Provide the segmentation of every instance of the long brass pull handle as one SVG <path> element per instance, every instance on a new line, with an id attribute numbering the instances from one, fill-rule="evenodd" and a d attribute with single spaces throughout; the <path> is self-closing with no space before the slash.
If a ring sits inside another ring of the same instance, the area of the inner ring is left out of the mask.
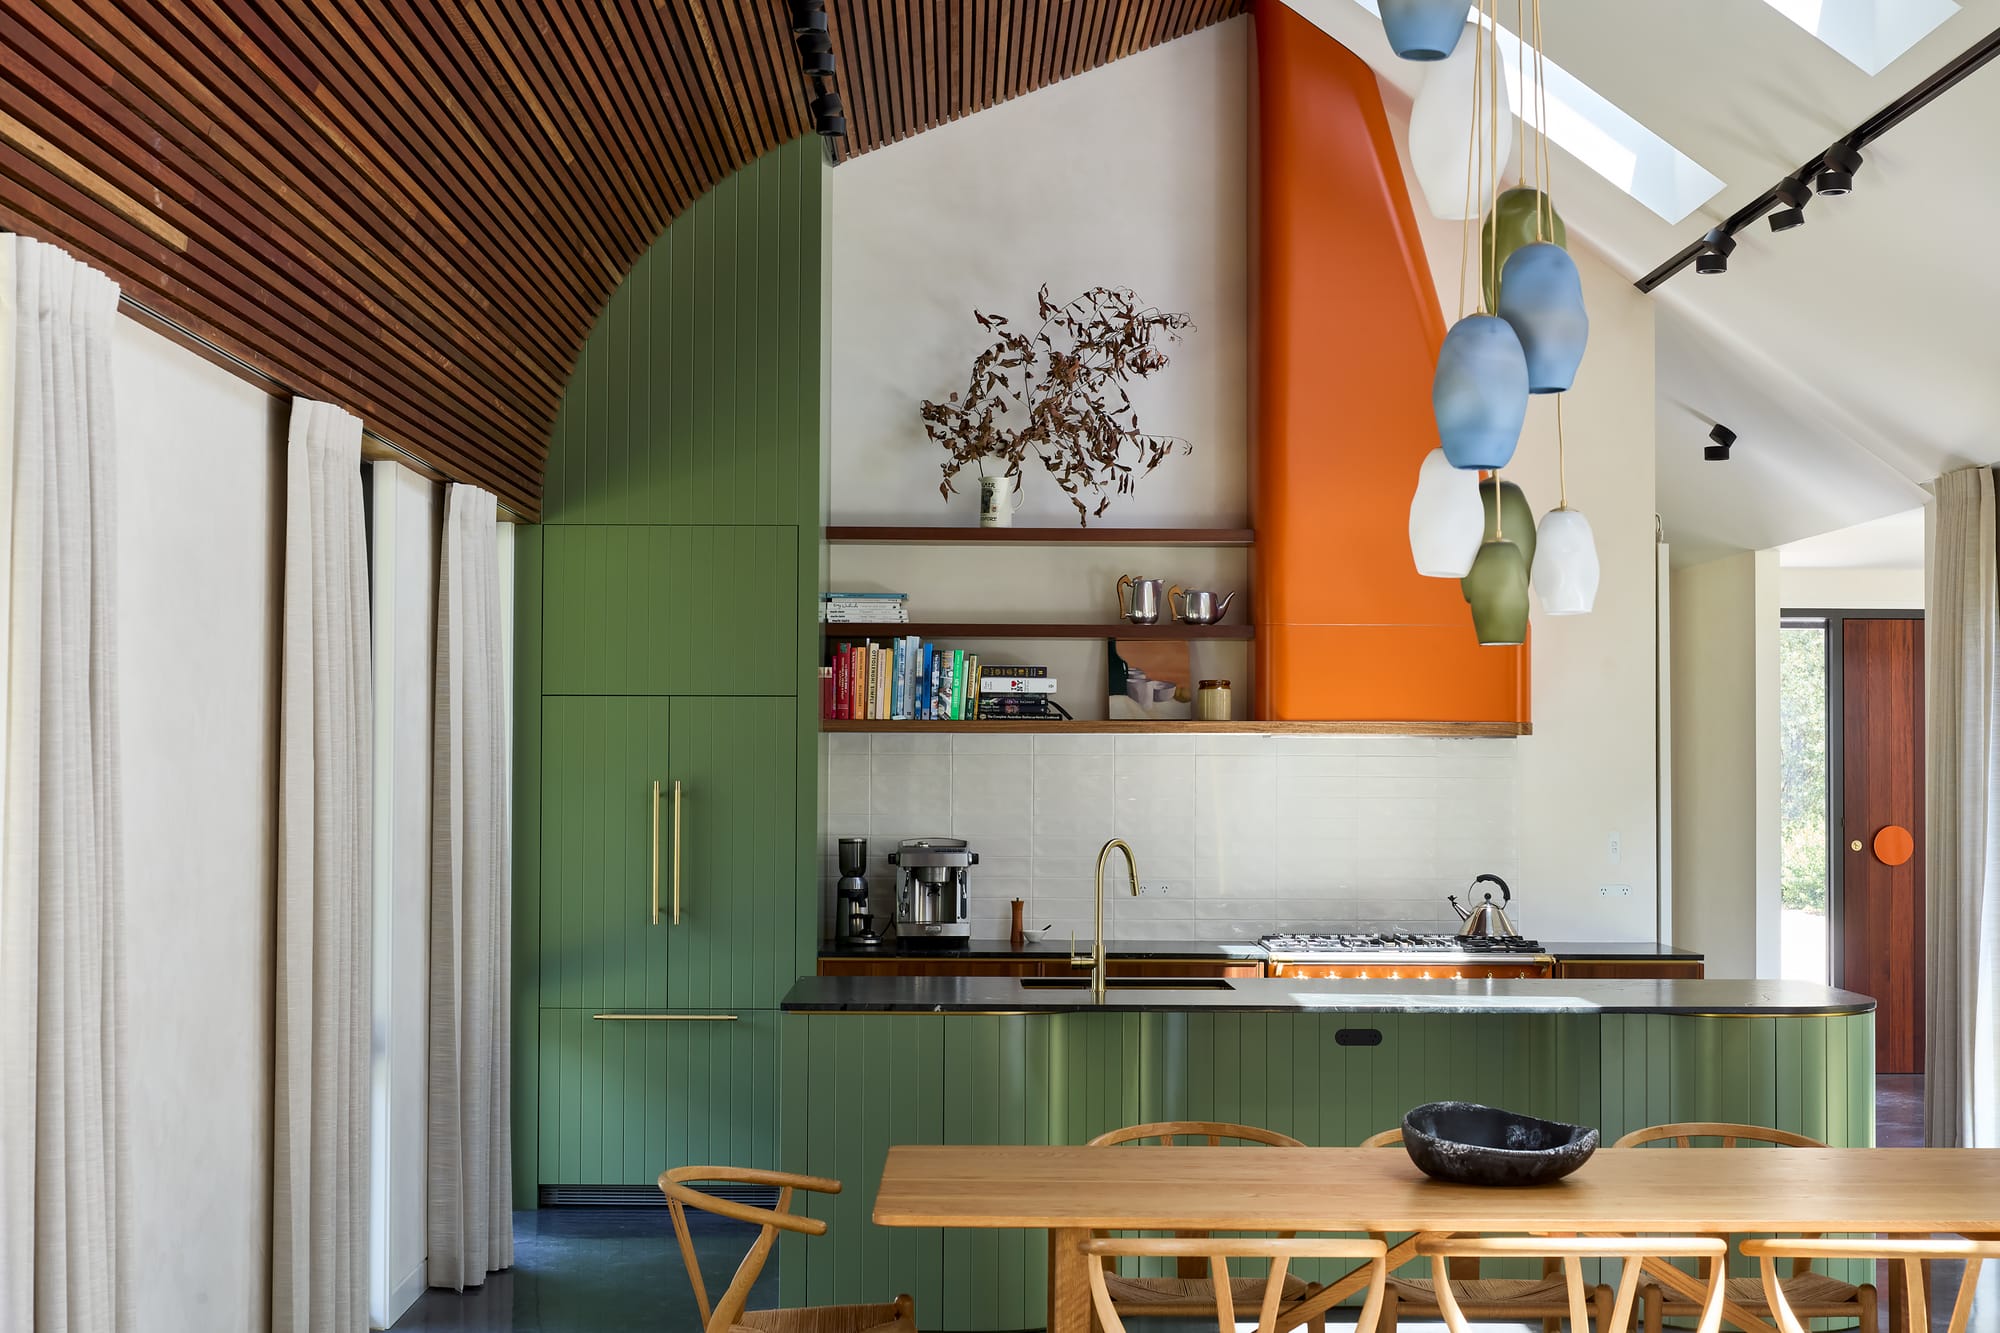
<path id="1" fill-rule="evenodd" d="M 651 813 L 650 882 L 651 889 L 650 924 L 657 925 L 659 921 L 659 812 L 660 784 L 658 780 L 652 782 Z"/>
<path id="2" fill-rule="evenodd" d="M 601 1013 L 591 1015 L 596 1021 L 664 1021 L 715 1022 L 738 1021 L 738 1015 L 732 1014 L 648 1014 Z"/>
<path id="3" fill-rule="evenodd" d="M 674 780 L 673 786 L 672 903 L 672 925 L 680 924 L 682 846 L 682 781 Z"/>

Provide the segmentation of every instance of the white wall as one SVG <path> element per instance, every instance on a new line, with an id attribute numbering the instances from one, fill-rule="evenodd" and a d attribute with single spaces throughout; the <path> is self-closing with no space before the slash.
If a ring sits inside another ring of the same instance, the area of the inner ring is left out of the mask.
<path id="1" fill-rule="evenodd" d="M 936 490 L 938 449 L 922 437 L 918 401 L 957 388 L 980 343 L 970 308 L 1017 313 L 1040 280 L 1067 291 L 1097 282 L 1129 283 L 1158 304 L 1191 311 L 1199 327 L 1140 403 L 1148 426 L 1193 434 L 1198 455 L 1172 458 L 1106 516 L 1109 524 L 1241 524 L 1249 465 L 1246 425 L 1250 20 L 1240 18 L 842 165 L 832 176 L 833 385 L 831 486 L 833 522 L 972 523 L 975 494 L 942 504 Z M 1509 775 L 1485 793 L 1468 828 L 1505 821 L 1474 870 L 1513 867 L 1529 918 L 1553 938 L 1651 939 L 1656 933 L 1653 315 L 1651 305 L 1597 257 L 1577 244 L 1593 335 L 1576 389 L 1565 396 L 1570 501 L 1592 519 L 1604 573 L 1594 615 L 1534 621 L 1534 736 L 1491 745 L 1489 772 Z M 829 587 L 909 591 L 915 618 L 1078 619 L 1107 616 L 1118 572 L 1155 575 L 1194 586 L 1246 589 L 1248 566 L 1241 552 L 1143 549 L 1009 551 L 1002 568 L 988 552 L 900 547 L 832 547 Z M 1424 920 L 1463 867 L 1415 872 L 1368 855 L 1326 862 L 1328 904 L 1397 901 L 1408 920 Z M 1103 716 L 1101 645 L 1043 643 L 1030 650 L 1064 682 L 1059 697 L 1080 716 Z M 1557 502 L 1553 406 L 1538 399 L 1510 475 L 1541 511 Z M 1452 223 L 1424 224 L 1440 297 L 1456 304 L 1459 232 Z M 872 790 L 869 817 L 883 834 L 941 832 L 896 803 L 894 784 Z M 1239 708 L 1249 695 L 1247 650 L 1210 648 L 1194 669 L 1236 680 Z M 1069 522 L 1056 488 L 1031 476 L 1021 522 Z M 1344 763 L 1341 744 L 1261 741 L 1270 751 Z M 855 833 L 861 810 L 832 809 L 827 834 Z M 882 758 L 881 738 L 832 759 L 854 781 L 856 751 Z M 1206 829 L 1217 816 L 1196 788 L 1194 820 Z M 1343 805 L 1328 815 L 1337 822 L 1372 806 Z"/>
<path id="2" fill-rule="evenodd" d="M 262 1328 L 268 1313 L 273 896 L 283 404 L 130 321 L 120 321 L 115 344 L 119 446 L 119 618 L 130 987 L 128 1042 L 134 1176 L 131 1198 L 137 1331 L 148 1333 Z"/>
<path id="3" fill-rule="evenodd" d="M 1779 581 L 1781 609 L 1850 610 L 1891 609 L 1923 610 L 1925 602 L 1925 572 L 1923 568 L 1831 568 L 1780 566 Z"/>
<path id="4" fill-rule="evenodd" d="M 368 464 L 369 526 L 375 664 L 374 949 L 375 966 L 371 1054 L 372 1156 L 370 1316 L 374 1327 L 387 1328 L 421 1294 L 425 1285 L 428 1040 L 429 898 L 436 605 L 444 488 L 393 462 Z"/>
<path id="5" fill-rule="evenodd" d="M 1772 977 L 1780 969 L 1778 681 L 1778 574 L 1775 552 L 1762 550 L 1674 570 L 1672 577 L 1672 631 L 1674 942 L 1707 953 L 1709 976 Z"/>

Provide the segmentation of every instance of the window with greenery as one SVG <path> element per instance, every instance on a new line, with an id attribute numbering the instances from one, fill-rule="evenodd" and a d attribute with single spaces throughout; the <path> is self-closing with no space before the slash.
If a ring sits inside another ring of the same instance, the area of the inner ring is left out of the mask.
<path id="1" fill-rule="evenodd" d="M 1827 674 L 1826 631 L 1823 623 L 1791 623 L 1780 630 L 1780 702 L 1783 937 L 1786 975 L 1800 979 L 1825 979 L 1827 892 L 1829 869 L 1827 751 Z"/>

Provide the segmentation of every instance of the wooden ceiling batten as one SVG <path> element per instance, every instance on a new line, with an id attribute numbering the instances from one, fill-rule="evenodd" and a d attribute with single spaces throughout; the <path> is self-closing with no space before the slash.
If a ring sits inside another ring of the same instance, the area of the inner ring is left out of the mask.
<path id="1" fill-rule="evenodd" d="M 0 226 L 61 244 L 117 278 L 138 318 L 257 383 L 342 403 L 409 458 L 492 490 L 517 515 L 537 516 L 551 428 L 584 341 L 619 283 L 670 222 L 731 172 L 812 128 L 786 0 L 465 0 L 441 7 L 423 0 L 0 0 Z M 1247 10 L 1249 0 L 825 0 L 849 134 L 835 158 L 863 153 Z"/>

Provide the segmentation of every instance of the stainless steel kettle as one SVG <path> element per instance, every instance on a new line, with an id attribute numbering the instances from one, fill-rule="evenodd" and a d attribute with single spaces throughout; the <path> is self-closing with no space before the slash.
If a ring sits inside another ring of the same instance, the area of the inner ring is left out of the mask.
<path id="1" fill-rule="evenodd" d="M 1459 904 L 1456 894 L 1447 896 L 1462 922 L 1457 935 L 1463 937 L 1511 937 L 1519 934 L 1506 913 L 1504 905 L 1511 901 L 1511 893 L 1507 884 L 1499 876 L 1482 874 L 1475 878 L 1468 892 L 1468 899 L 1482 882 L 1497 885 L 1501 895 L 1501 903 L 1495 904 L 1490 890 L 1485 893 L 1483 901 L 1471 910 Z"/>

